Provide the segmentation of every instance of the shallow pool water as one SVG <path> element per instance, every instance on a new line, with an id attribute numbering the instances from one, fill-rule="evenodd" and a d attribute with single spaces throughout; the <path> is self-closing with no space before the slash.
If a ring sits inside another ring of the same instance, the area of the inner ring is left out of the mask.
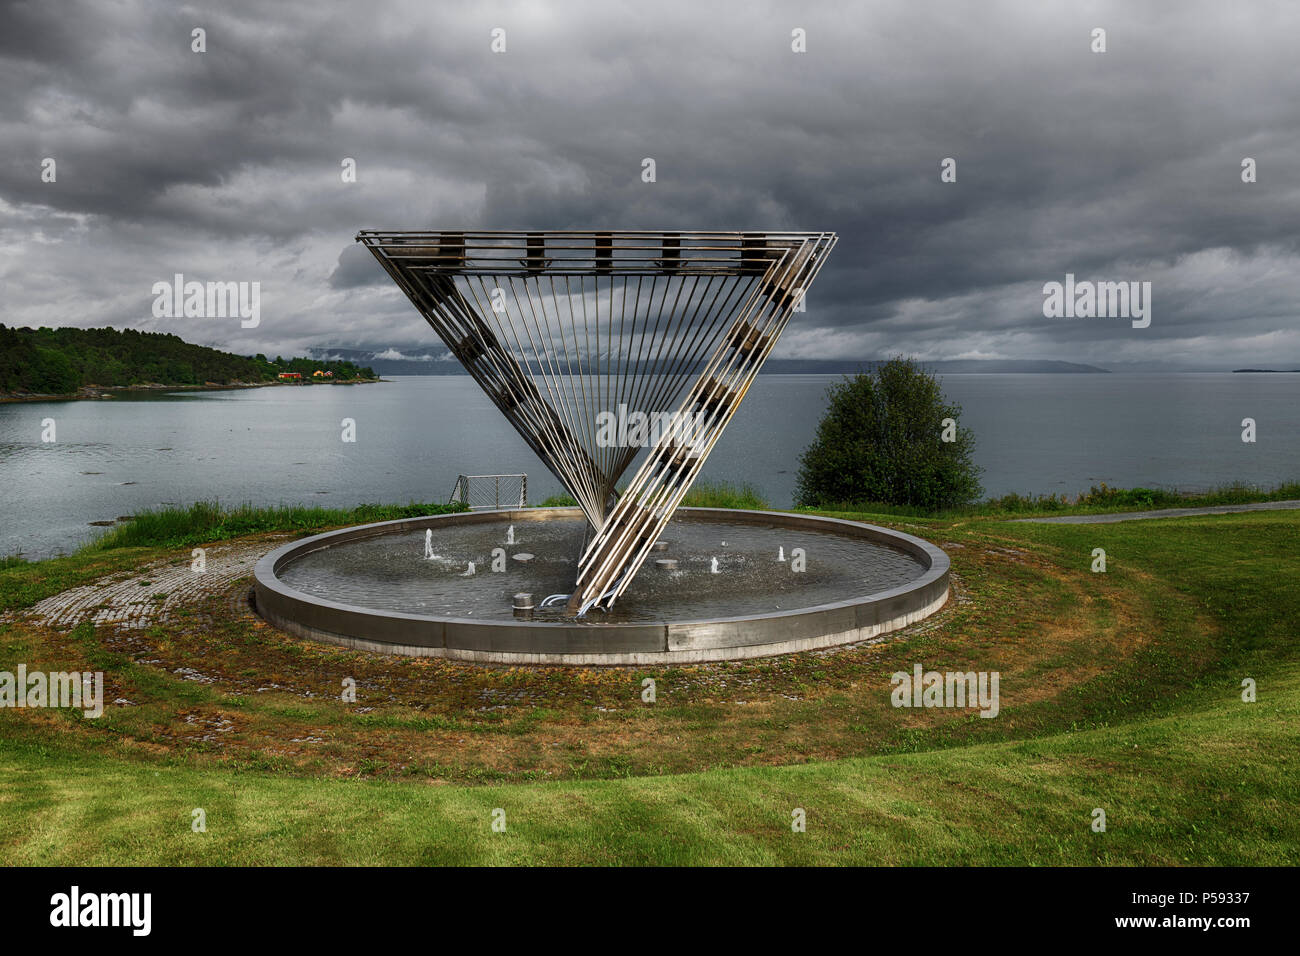
<path id="1" fill-rule="evenodd" d="M 908 583 L 926 573 L 922 562 L 903 551 L 847 535 L 677 516 L 669 523 L 660 539 L 667 547 L 652 552 L 631 585 L 609 613 L 590 612 L 586 623 L 685 621 L 791 610 L 871 595 Z M 586 523 L 577 516 L 515 522 L 513 544 L 507 544 L 509 521 L 435 527 L 432 539 L 433 558 L 425 558 L 425 531 L 385 535 L 341 544 L 304 555 L 280 569 L 278 576 L 285 585 L 318 598 L 373 609 L 433 616 L 511 621 L 514 594 L 530 592 L 536 605 L 550 594 L 568 594 L 573 586 Z M 534 620 L 569 621 L 561 602 L 559 608 L 536 611 Z M 667 571 L 654 565 L 657 558 L 676 559 L 677 569 Z M 499 567 L 503 553 L 505 570 L 493 571 L 494 557 Z M 466 574 L 472 561 L 476 572 Z"/>

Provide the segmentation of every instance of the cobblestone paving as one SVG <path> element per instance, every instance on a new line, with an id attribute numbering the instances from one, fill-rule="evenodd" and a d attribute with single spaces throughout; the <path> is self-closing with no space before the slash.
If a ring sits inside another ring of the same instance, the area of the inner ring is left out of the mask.
<path id="1" fill-rule="evenodd" d="M 210 546 L 205 549 L 205 571 L 195 572 L 188 554 L 178 563 L 158 562 L 136 571 L 111 575 L 90 584 L 68 590 L 33 605 L 26 614 L 43 624 L 62 629 L 70 629 L 87 620 L 97 626 L 140 629 L 168 621 L 177 609 L 229 588 L 242 577 L 250 577 L 257 560 L 275 546 L 274 542 L 263 541 Z"/>

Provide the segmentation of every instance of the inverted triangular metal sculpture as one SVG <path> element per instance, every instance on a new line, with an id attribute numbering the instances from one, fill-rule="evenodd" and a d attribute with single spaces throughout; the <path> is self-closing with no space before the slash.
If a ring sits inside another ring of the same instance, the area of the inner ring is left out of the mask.
<path id="1" fill-rule="evenodd" d="M 356 238 L 369 248 L 457 358 L 582 508 L 590 526 L 569 608 L 580 616 L 593 607 L 608 608 L 625 590 L 685 494 L 837 239 L 833 233 L 681 232 L 362 232 Z M 622 493 L 615 485 L 639 456 L 642 461 Z"/>

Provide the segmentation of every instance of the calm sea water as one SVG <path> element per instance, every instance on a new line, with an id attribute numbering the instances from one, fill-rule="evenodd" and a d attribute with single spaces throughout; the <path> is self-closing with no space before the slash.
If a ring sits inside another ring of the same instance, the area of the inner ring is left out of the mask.
<path id="1" fill-rule="evenodd" d="M 72 549 L 97 532 L 87 522 L 112 519 L 152 506 L 216 499 L 226 503 L 350 505 L 447 499 L 459 473 L 527 473 L 532 501 L 562 489 L 468 377 L 396 377 L 389 383 L 348 387 L 272 388 L 77 402 L 0 404 L 0 555 L 21 552 L 33 559 Z M 1232 481 L 1271 485 L 1300 478 L 1300 374 L 1193 373 L 1081 375 L 944 375 L 944 393 L 964 407 L 962 421 L 974 430 L 986 494 L 1076 492 L 1098 483 L 1197 490 Z M 753 482 L 776 507 L 790 505 L 799 458 L 825 408 L 825 390 L 839 376 L 767 375 L 759 378 L 705 467 L 706 479 Z M 1241 442 L 1241 421 L 1248 416 L 1258 422 L 1258 442 Z M 349 445 L 340 440 L 342 418 L 356 419 L 357 442 Z M 42 419 L 54 418 L 57 442 L 41 442 Z"/>

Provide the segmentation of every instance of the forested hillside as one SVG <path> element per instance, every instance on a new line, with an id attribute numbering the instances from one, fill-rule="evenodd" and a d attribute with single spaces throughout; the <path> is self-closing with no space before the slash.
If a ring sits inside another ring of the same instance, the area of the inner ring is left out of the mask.
<path id="1" fill-rule="evenodd" d="M 268 360 L 265 355 L 240 356 L 185 342 L 176 335 L 107 328 L 92 329 L 8 328 L 0 323 L 0 393 L 72 394 L 84 386 L 118 387 L 143 384 L 184 385 L 255 383 L 275 380 L 281 371 L 298 371 L 307 379 L 317 370 L 333 372 L 332 381 L 348 381 L 375 377 L 371 370 L 347 361 L 319 361 L 297 358 Z"/>

